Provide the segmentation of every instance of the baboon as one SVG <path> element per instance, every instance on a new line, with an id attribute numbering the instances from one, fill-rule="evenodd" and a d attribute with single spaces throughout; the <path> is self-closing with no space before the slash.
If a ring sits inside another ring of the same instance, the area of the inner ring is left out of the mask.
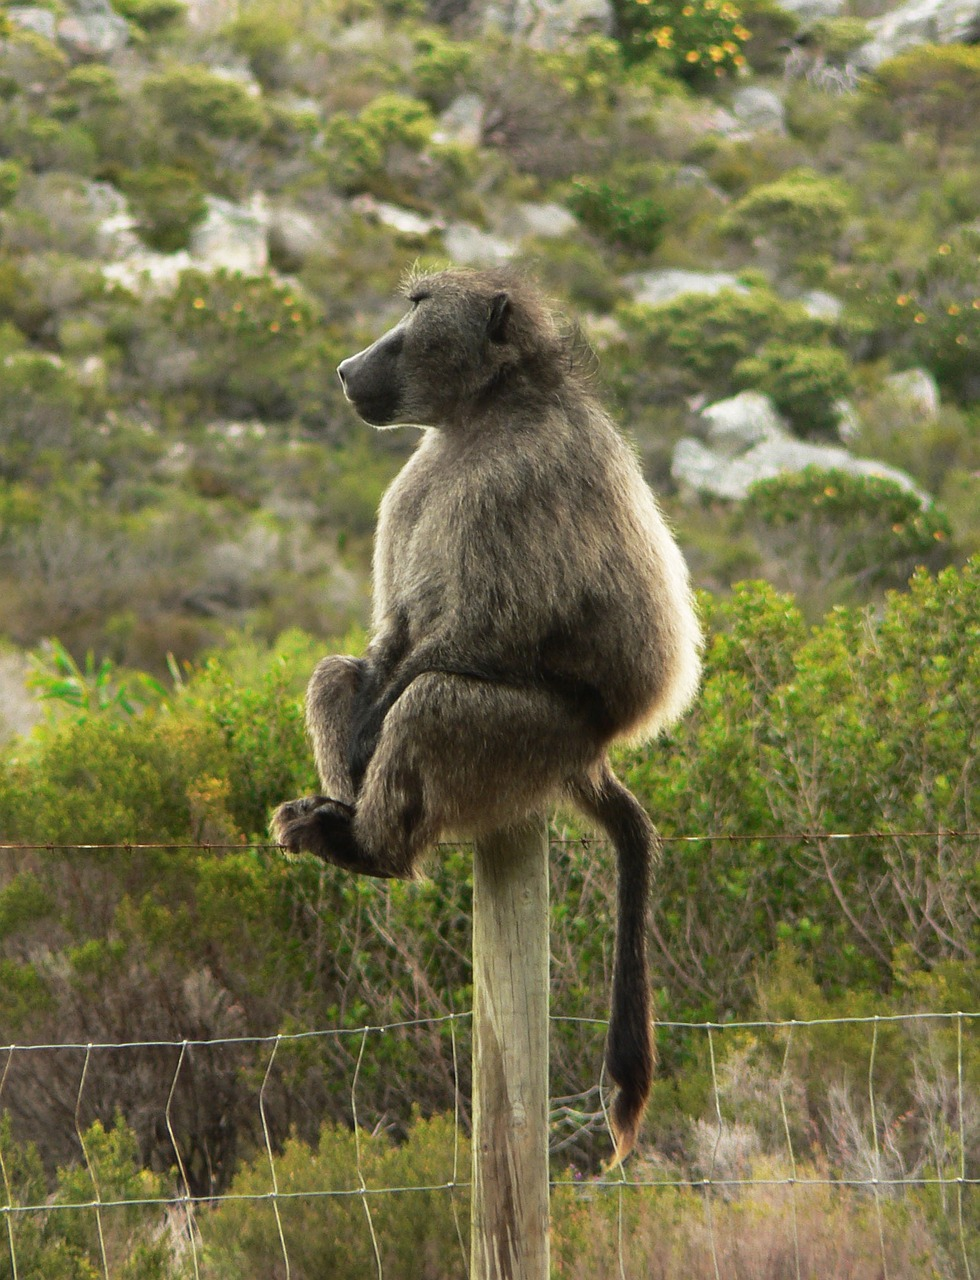
<path id="1" fill-rule="evenodd" d="M 701 639 L 685 564 L 631 451 L 597 401 L 575 352 L 581 347 L 529 282 L 510 271 L 448 271 L 411 276 L 406 292 L 412 308 L 392 330 L 338 366 L 345 394 L 361 418 L 373 426 L 423 425 L 421 443 L 381 500 L 375 547 L 373 636 L 364 658 L 329 656 L 317 665 L 307 691 L 306 718 L 323 793 L 282 804 L 272 817 L 272 835 L 287 852 L 307 851 L 351 872 L 380 877 L 411 877 L 426 849 L 445 836 L 471 837 L 542 810 L 557 799 L 571 801 L 610 835 L 618 859 L 618 923 L 606 1066 L 618 1089 L 611 1113 L 618 1160 L 632 1148 L 652 1078 L 654 1062 L 645 933 L 656 835 L 644 809 L 612 772 L 606 751 L 615 741 L 649 739 L 684 711 L 698 686 Z"/>

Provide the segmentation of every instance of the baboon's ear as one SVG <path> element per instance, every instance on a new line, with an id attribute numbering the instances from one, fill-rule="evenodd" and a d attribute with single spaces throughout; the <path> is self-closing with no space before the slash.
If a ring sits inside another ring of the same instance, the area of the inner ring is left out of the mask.
<path id="1" fill-rule="evenodd" d="M 500 292 L 491 299 L 488 323 L 488 336 L 492 342 L 502 342 L 506 340 L 507 323 L 510 313 L 510 298 L 506 292 Z"/>

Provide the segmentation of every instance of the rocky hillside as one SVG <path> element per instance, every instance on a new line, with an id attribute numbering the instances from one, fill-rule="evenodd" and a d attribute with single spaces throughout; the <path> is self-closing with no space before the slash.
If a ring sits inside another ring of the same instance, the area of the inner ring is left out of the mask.
<path id="1" fill-rule="evenodd" d="M 18 652 L 56 634 L 71 649 L 158 671 L 243 627 L 269 639 L 289 625 L 336 635 L 365 618 L 367 552 L 378 495 L 413 443 L 408 432 L 380 437 L 357 424 L 340 397 L 333 366 L 398 315 L 397 282 L 412 260 L 526 264 L 579 322 L 598 355 L 598 377 L 678 527 L 702 584 L 723 592 L 735 578 L 762 575 L 797 590 L 810 611 L 902 584 L 913 564 L 960 560 L 980 545 L 980 11 L 978 0 L 787 0 L 466 4 L 464 0 L 285 0 L 188 0 L 54 0 L 0 10 L 0 636 L 10 645 L 0 681 L 20 680 Z M 22 723 L 21 703 L 0 696 L 0 715 Z"/>

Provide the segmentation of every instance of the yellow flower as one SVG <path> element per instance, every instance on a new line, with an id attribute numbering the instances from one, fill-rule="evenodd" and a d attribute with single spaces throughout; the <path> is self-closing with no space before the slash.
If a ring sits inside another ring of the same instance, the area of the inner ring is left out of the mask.
<path id="1" fill-rule="evenodd" d="M 980 311 L 980 298 L 977 298 L 972 301 L 972 308 Z"/>
<path id="2" fill-rule="evenodd" d="M 726 54 L 733 55 L 738 53 L 738 45 L 731 41 L 725 41 L 722 46 Z"/>
<path id="3" fill-rule="evenodd" d="M 695 12 L 694 5 L 685 5 L 681 11 L 683 16 L 688 17 L 693 16 Z"/>
<path id="4" fill-rule="evenodd" d="M 233 304 L 232 309 L 234 312 L 239 313 L 243 310 L 243 304 L 241 301 L 237 301 Z"/>
<path id="5" fill-rule="evenodd" d="M 724 50 L 719 46 L 711 46 L 709 49 L 709 56 L 713 62 L 719 62 L 723 60 L 725 55 Z"/>
<path id="6" fill-rule="evenodd" d="M 302 319 L 302 315 L 300 311 L 295 311 L 291 313 L 291 318 L 294 323 L 299 323 Z"/>
<path id="7" fill-rule="evenodd" d="M 746 58 L 742 55 L 738 54 L 733 58 L 733 62 L 736 67 L 742 67 L 746 65 Z"/>
<path id="8" fill-rule="evenodd" d="M 269 326 L 269 331 L 275 333 L 279 331 L 280 327 L 279 323 L 276 321 L 272 321 Z"/>
<path id="9" fill-rule="evenodd" d="M 914 317 L 914 323 L 918 324 L 922 324 L 926 323 L 927 319 L 926 314 L 919 312 Z"/>
<path id="10" fill-rule="evenodd" d="M 667 25 L 655 32 L 655 38 L 656 42 L 660 48 L 670 48 L 673 42 L 673 29 Z"/>
<path id="11" fill-rule="evenodd" d="M 952 251 L 951 246 L 947 243 L 943 243 L 938 246 L 938 253 L 944 256 L 950 254 Z"/>
<path id="12" fill-rule="evenodd" d="M 199 310 L 205 308 L 206 304 L 203 298 L 198 297 L 194 299 L 192 304 L 194 309 Z"/>
<path id="13" fill-rule="evenodd" d="M 961 309 L 959 305 L 953 302 L 948 308 L 948 314 L 952 316 L 958 315 L 960 313 Z"/>
<path id="14" fill-rule="evenodd" d="M 909 295 L 905 294 L 899 294 L 896 299 L 896 304 L 899 306 L 906 306 L 910 300 Z"/>
<path id="15" fill-rule="evenodd" d="M 696 50 L 691 49 L 685 56 L 685 60 L 689 63 L 694 63 L 700 61 L 700 53 Z"/>
<path id="16" fill-rule="evenodd" d="M 736 39 L 744 42 L 750 38 L 751 32 L 743 26 L 740 25 L 733 28 L 732 33 Z"/>
<path id="17" fill-rule="evenodd" d="M 955 341 L 957 345 L 966 345 L 967 341 L 966 335 L 961 334 L 956 337 Z"/>

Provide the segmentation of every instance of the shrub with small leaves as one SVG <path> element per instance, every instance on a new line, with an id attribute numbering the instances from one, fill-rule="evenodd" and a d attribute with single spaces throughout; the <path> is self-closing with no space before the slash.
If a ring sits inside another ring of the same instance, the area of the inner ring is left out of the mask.
<path id="1" fill-rule="evenodd" d="M 783 535 L 779 544 L 783 553 L 802 555 L 824 582 L 844 576 L 853 582 L 894 585 L 904 582 L 918 563 L 935 561 L 937 551 L 950 541 L 951 531 L 947 516 L 937 507 L 924 505 L 919 496 L 889 479 L 810 468 L 753 484 L 741 507 L 744 515 Z"/>
<path id="2" fill-rule="evenodd" d="M 652 196 L 635 193 L 623 184 L 596 179 L 581 179 L 574 182 L 569 204 L 586 226 L 606 241 L 614 245 L 635 253 L 652 253 L 660 243 L 668 216 L 664 206 Z"/>
<path id="3" fill-rule="evenodd" d="M 739 362 L 734 369 L 734 378 L 741 386 L 759 390 L 770 396 L 777 407 L 802 435 L 835 436 L 840 414 L 836 403 L 853 392 L 853 377 L 851 364 L 844 352 L 829 346 L 801 346 L 774 340 L 765 344 L 758 353 Z"/>
<path id="4" fill-rule="evenodd" d="M 974 134 L 980 110 L 980 47 L 961 44 L 946 45 L 925 45 L 911 49 L 884 63 L 877 70 L 869 92 L 883 95 L 899 112 L 907 125 L 934 130 L 941 145 L 956 137 Z"/>
<path id="5" fill-rule="evenodd" d="M 730 73 L 746 64 L 743 48 L 751 33 L 743 26 L 740 6 L 726 0 L 614 0 L 617 32 L 627 58 L 635 63 L 654 56 L 682 78 L 694 82 L 711 81 Z"/>
<path id="6" fill-rule="evenodd" d="M 790 256 L 825 253 L 831 249 L 843 231 L 849 208 L 849 192 L 840 180 L 826 177 L 806 168 L 794 170 L 775 180 L 752 189 L 736 203 L 728 220 L 729 230 L 749 238 L 765 234 Z"/>
<path id="7" fill-rule="evenodd" d="M 187 247 L 192 229 L 205 219 L 207 209 L 205 193 L 196 175 L 190 170 L 162 165 L 127 171 L 120 177 L 119 184 L 127 196 L 137 220 L 137 231 L 148 246 L 161 252 L 171 253 Z"/>

